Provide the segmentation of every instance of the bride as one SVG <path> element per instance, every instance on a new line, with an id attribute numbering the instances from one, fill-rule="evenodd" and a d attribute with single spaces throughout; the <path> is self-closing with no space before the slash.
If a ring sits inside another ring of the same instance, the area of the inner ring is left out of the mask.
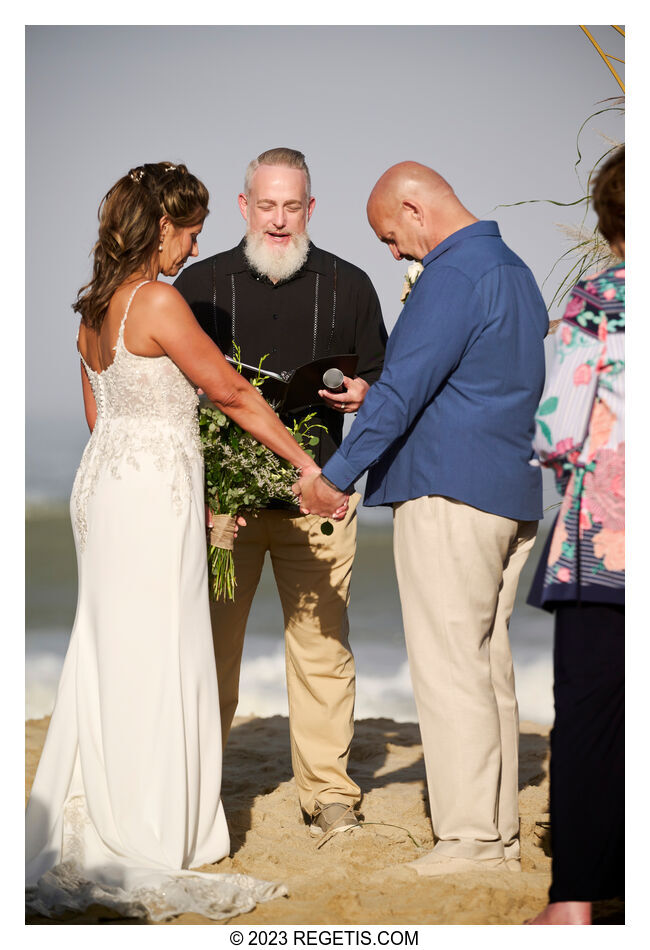
<path id="1" fill-rule="evenodd" d="M 162 162 L 133 168 L 103 198 L 91 281 L 80 290 L 74 309 L 81 314 L 78 342 L 85 413 L 91 432 L 73 487 L 70 508 L 80 576 L 77 611 L 49 729 L 27 807 L 26 826 L 26 906 L 30 912 L 49 915 L 102 903 L 125 915 L 161 919 L 190 910 L 216 919 L 251 910 L 256 902 L 285 894 L 285 887 L 247 877 L 189 870 L 218 861 L 229 853 L 229 836 L 220 797 L 221 755 L 219 703 L 209 615 L 202 458 L 197 425 L 197 386 L 239 425 L 302 471 L 319 471 L 254 388 L 233 369 L 200 327 L 178 291 L 156 277 L 176 275 L 189 257 L 198 255 L 197 240 L 208 212 L 208 191 L 184 166 Z"/>

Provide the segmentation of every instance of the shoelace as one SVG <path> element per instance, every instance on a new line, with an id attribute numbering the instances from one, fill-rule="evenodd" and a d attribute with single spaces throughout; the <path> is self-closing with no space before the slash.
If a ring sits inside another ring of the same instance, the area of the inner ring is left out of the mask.
<path id="1" fill-rule="evenodd" d="M 335 834 L 337 829 L 331 828 L 320 840 L 316 847 L 319 849 Z M 316 805 L 318 810 L 313 813 L 313 818 L 317 818 L 320 814 L 324 814 L 327 807 L 327 803 L 325 806 Z M 342 814 L 335 821 L 339 821 L 345 817 L 348 813 L 353 812 L 353 806 L 351 803 Z"/>

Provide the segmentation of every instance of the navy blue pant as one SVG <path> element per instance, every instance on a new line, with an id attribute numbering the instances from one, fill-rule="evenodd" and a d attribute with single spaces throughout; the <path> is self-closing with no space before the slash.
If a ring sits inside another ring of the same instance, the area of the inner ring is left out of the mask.
<path id="1" fill-rule="evenodd" d="M 552 854 L 552 882 L 549 894 L 550 901 L 593 901 L 623 896 L 624 887 L 624 606 L 590 603 L 557 605 L 555 618 L 554 673 L 555 722 L 551 734 L 550 805 Z"/>

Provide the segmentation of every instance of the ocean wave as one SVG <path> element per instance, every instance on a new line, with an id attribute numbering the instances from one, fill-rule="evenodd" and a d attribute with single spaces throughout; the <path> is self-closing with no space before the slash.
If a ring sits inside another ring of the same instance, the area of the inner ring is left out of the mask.
<path id="1" fill-rule="evenodd" d="M 398 722 L 418 721 L 405 648 L 381 643 L 360 643 L 354 649 L 357 673 L 356 719 L 388 717 Z M 252 635 L 246 639 L 240 679 L 240 696 L 237 714 L 243 716 L 288 715 L 284 645 L 281 639 Z M 26 718 L 39 718 L 51 714 L 69 635 L 62 631 L 30 631 L 27 640 L 26 669 Z M 515 677 L 521 719 L 549 725 L 553 721 L 552 662 L 550 653 L 528 650 L 523 656 L 515 657 Z"/>

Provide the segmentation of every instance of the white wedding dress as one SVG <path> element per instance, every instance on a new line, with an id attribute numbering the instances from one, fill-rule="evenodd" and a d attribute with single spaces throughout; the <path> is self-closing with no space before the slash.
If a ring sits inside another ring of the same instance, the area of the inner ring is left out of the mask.
<path id="1" fill-rule="evenodd" d="M 100 903 L 126 916 L 146 916 L 157 921 L 189 910 L 217 920 L 253 909 L 255 903 L 285 894 L 285 887 L 236 874 L 200 873 L 188 869 L 218 861 L 229 853 L 229 836 L 220 797 L 221 749 L 219 702 L 209 614 L 202 461 L 197 419 L 197 395 L 191 383 L 168 357 L 148 358 L 129 353 L 124 344 L 124 327 L 131 302 L 140 285 L 133 291 L 119 330 L 113 363 L 99 374 L 85 365 L 97 404 L 97 420 L 76 476 L 71 499 L 71 514 L 78 561 L 79 583 L 77 612 L 49 729 L 27 808 L 26 903 L 28 911 L 50 916 Z"/>

